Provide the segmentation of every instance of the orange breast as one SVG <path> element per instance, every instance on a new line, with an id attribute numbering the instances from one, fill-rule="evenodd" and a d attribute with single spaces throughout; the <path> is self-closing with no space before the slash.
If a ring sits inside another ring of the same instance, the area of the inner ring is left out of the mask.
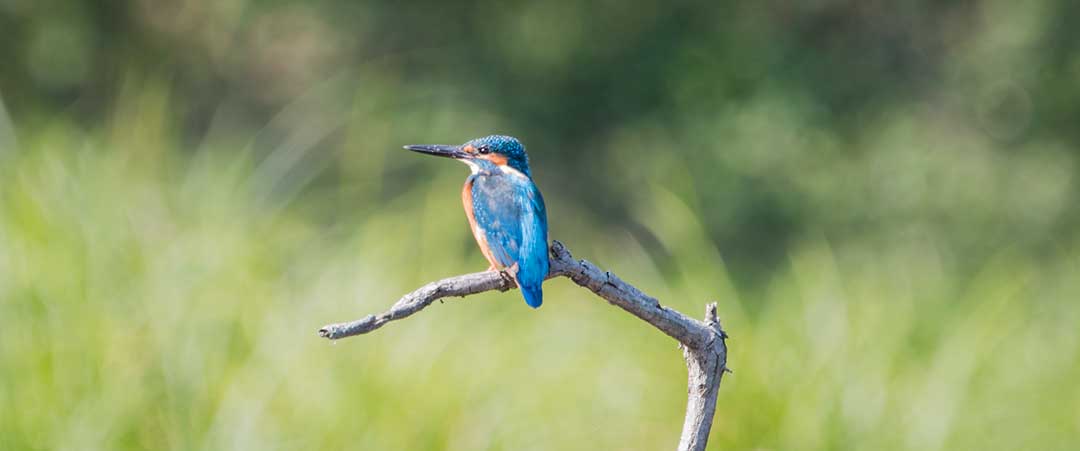
<path id="1" fill-rule="evenodd" d="M 464 185 L 462 192 L 462 198 L 464 209 L 474 237 L 482 253 L 492 266 L 497 269 L 502 269 L 501 266 L 494 257 L 491 251 L 484 233 L 479 227 L 475 217 L 472 192 L 473 180 L 470 176 Z"/>

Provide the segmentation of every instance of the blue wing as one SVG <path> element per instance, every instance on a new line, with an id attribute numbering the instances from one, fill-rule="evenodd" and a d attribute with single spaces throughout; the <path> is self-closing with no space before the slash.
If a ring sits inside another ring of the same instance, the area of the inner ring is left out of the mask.
<path id="1" fill-rule="evenodd" d="M 484 234 L 491 253 L 504 268 L 511 268 L 517 265 L 514 276 L 528 304 L 535 308 L 542 304 L 541 285 L 547 275 L 549 267 L 547 237 L 547 221 L 544 201 L 539 191 L 528 178 L 507 174 L 476 176 L 472 186 L 472 200 L 475 219 Z"/>

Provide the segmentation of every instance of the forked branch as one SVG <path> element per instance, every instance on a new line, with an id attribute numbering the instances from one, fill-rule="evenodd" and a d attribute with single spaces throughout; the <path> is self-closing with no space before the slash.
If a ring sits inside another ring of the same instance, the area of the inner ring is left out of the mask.
<path id="1" fill-rule="evenodd" d="M 563 276 L 588 289 L 600 297 L 641 319 L 678 341 L 683 350 L 688 370 L 688 400 L 686 414 L 678 451 L 697 451 L 705 449 L 715 412 L 717 393 L 723 374 L 726 370 L 726 335 L 719 325 L 715 302 L 706 306 L 705 322 L 693 319 L 675 310 L 662 306 L 657 299 L 651 297 L 609 272 L 603 271 L 588 261 L 574 259 L 564 245 L 556 240 L 551 247 L 551 267 L 548 278 Z M 496 270 L 456 276 L 427 284 L 399 299 L 388 311 L 351 322 L 327 325 L 318 331 L 320 336 L 333 340 L 370 332 L 392 321 L 402 319 L 420 311 L 437 300 L 449 297 L 461 297 L 493 290 L 505 291 L 514 287 L 513 281 Z"/>

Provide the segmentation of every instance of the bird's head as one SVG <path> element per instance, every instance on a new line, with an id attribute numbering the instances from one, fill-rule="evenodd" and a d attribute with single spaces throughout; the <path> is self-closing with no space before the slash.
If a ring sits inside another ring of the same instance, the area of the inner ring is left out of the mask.
<path id="1" fill-rule="evenodd" d="M 528 158 L 524 147 L 516 138 L 502 135 L 492 135 L 471 140 L 461 145 L 406 145 L 405 149 L 432 155 L 454 158 L 467 164 L 475 171 L 495 167 L 509 167 L 527 176 L 531 176 L 528 163 Z"/>

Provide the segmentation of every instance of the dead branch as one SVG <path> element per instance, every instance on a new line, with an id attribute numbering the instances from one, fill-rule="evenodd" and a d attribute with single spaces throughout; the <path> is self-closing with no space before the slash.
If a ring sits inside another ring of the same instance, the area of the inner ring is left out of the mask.
<path id="1" fill-rule="evenodd" d="M 688 400 L 686 414 L 678 451 L 697 451 L 705 449 L 716 407 L 717 392 L 726 366 L 726 335 L 720 326 L 715 302 L 706 306 L 705 322 L 693 319 L 675 310 L 663 306 L 659 302 L 611 273 L 601 270 L 588 261 L 574 259 L 564 245 L 556 240 L 551 247 L 551 268 L 548 278 L 563 276 L 588 289 L 600 297 L 648 323 L 679 342 L 688 367 Z M 320 336 L 333 340 L 370 332 L 392 321 L 403 319 L 425 308 L 437 300 L 449 297 L 461 297 L 493 290 L 505 291 L 514 287 L 513 281 L 499 272 L 487 271 L 448 278 L 425 285 L 399 299 L 388 311 L 351 322 L 327 325 L 318 331 Z"/>

